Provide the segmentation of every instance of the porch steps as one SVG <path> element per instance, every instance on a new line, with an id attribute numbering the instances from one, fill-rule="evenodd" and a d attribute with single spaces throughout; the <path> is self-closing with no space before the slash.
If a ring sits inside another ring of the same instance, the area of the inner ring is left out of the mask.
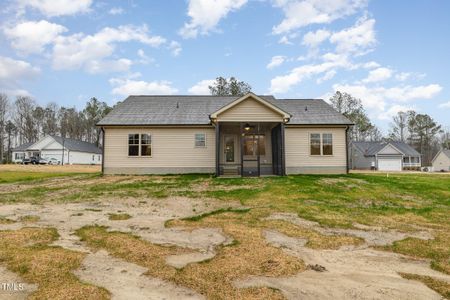
<path id="1" fill-rule="evenodd" d="M 223 175 L 228 176 L 232 176 L 239 175 L 238 168 L 234 167 L 230 167 L 226 168 L 224 166 L 223 171 Z"/>

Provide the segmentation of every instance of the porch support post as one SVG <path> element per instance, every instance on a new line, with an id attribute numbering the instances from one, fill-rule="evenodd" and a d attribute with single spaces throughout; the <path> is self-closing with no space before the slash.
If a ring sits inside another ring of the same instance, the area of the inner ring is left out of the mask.
<path id="1" fill-rule="evenodd" d="M 216 124 L 215 130 L 216 148 L 216 176 L 220 176 L 220 126 L 218 121 Z"/>
<path id="2" fill-rule="evenodd" d="M 244 155 L 243 154 L 244 142 L 243 135 L 244 131 L 243 129 L 244 125 L 241 121 L 240 126 L 239 138 L 240 148 L 240 153 L 241 171 L 241 177 L 244 177 L 244 172 L 243 174 L 244 168 L 244 163 L 243 159 Z"/>
<path id="3" fill-rule="evenodd" d="M 281 143 L 281 175 L 284 176 L 286 175 L 286 171 L 285 156 L 285 124 L 281 122 L 280 127 L 281 134 L 280 135 L 281 141 L 280 145 Z"/>

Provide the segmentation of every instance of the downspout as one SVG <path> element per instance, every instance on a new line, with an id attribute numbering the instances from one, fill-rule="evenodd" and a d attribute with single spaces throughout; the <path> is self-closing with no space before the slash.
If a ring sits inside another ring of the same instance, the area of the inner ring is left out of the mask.
<path id="1" fill-rule="evenodd" d="M 102 137 L 103 138 L 102 141 L 103 145 L 102 146 L 102 156 L 101 161 L 102 159 L 101 166 L 101 172 L 103 176 L 104 174 L 104 168 L 105 152 L 105 132 L 104 127 L 101 127 Z"/>
<path id="2" fill-rule="evenodd" d="M 349 159 L 350 161 L 349 152 L 349 145 L 348 132 L 350 128 L 350 126 L 347 126 L 345 132 L 346 148 L 346 172 L 348 175 L 350 168 Z"/>

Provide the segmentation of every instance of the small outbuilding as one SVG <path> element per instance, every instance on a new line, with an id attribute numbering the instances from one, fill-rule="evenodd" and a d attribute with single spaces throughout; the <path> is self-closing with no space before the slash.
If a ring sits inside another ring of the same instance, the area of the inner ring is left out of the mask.
<path id="1" fill-rule="evenodd" d="M 434 158 L 433 157 L 432 164 L 433 170 L 439 172 L 450 171 L 450 150 L 448 149 L 441 149 L 437 154 Z"/>
<path id="2" fill-rule="evenodd" d="M 414 148 L 403 142 L 383 142 L 352 142 L 350 160 L 352 169 L 390 171 L 415 170 L 419 170 L 421 166 L 421 155 Z"/>
<path id="3" fill-rule="evenodd" d="M 102 150 L 94 144 L 69 138 L 64 138 L 57 136 L 52 136 L 48 135 L 33 143 L 28 143 L 20 145 L 12 150 L 12 161 L 19 164 L 23 159 L 32 157 L 48 159 L 54 159 L 63 164 L 101 164 L 102 160 Z"/>

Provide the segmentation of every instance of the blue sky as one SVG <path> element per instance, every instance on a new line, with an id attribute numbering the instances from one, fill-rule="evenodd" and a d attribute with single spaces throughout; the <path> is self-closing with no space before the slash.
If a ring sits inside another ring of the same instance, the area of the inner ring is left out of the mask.
<path id="1" fill-rule="evenodd" d="M 391 1 L 343 0 L 169 0 L 165 1 L 29 0 L 9 0 L 0 11 L 0 90 L 12 96 L 19 94 L 29 94 L 41 104 L 52 101 L 61 105 L 82 107 L 89 98 L 94 96 L 112 105 L 130 94 L 201 94 L 209 92 L 207 87 L 216 76 L 234 76 L 249 83 L 257 94 L 272 94 L 279 98 L 328 98 L 337 90 L 349 93 L 361 99 L 373 121 L 386 132 L 392 115 L 401 110 L 412 109 L 429 114 L 445 127 L 450 126 L 450 20 L 448 16 L 450 1 L 403 0 Z"/>

